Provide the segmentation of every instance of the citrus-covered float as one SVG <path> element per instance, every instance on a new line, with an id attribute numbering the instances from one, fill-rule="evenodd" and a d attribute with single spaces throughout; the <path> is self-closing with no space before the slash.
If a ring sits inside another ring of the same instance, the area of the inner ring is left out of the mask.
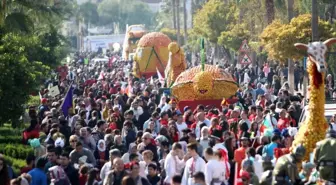
<path id="1" fill-rule="evenodd" d="M 226 72 L 222 69 L 216 66 L 212 65 L 204 65 L 194 67 L 183 72 L 179 75 L 171 88 L 172 95 L 176 98 L 179 108 L 184 108 L 182 107 L 188 106 L 194 109 L 200 104 L 205 105 L 213 105 L 219 108 L 224 97 L 226 99 L 231 98 L 237 92 L 238 86 L 230 74 Z"/>
<path id="2" fill-rule="evenodd" d="M 131 60 L 132 58 L 133 53 L 135 53 L 137 46 L 137 45 L 139 41 L 147 32 L 145 28 L 145 25 L 130 25 L 132 26 L 127 26 L 127 30 L 125 36 L 123 47 L 123 55 L 122 55 L 125 60 Z"/>
<path id="3" fill-rule="evenodd" d="M 177 75 L 186 69 L 186 63 L 184 59 L 184 54 L 182 49 L 166 35 L 162 33 L 158 32 L 153 32 L 145 35 L 139 40 L 135 55 L 134 56 L 133 71 L 133 75 L 138 78 L 141 77 L 149 78 L 154 75 L 156 75 L 158 70 L 162 74 L 164 74 L 169 59 L 171 56 L 171 63 L 172 71 L 176 70 L 172 78 L 175 79 Z"/>

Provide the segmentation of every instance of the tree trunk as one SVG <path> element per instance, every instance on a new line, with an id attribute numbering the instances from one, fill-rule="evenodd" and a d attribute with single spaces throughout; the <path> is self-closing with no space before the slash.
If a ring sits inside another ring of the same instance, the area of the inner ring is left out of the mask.
<path id="1" fill-rule="evenodd" d="M 186 44 L 188 39 L 187 26 L 187 19 L 188 21 L 187 16 L 187 12 L 186 1 L 188 0 L 183 0 L 183 8 L 184 12 L 183 10 L 184 16 L 183 15 L 184 19 L 184 44 Z"/>
<path id="2" fill-rule="evenodd" d="M 195 6 L 196 8 L 194 1 L 196 0 L 191 0 L 191 28 L 193 28 L 193 18 L 194 16 L 193 17 L 195 10 Z"/>
<path id="3" fill-rule="evenodd" d="M 293 95 L 294 91 L 294 64 L 292 60 L 290 59 L 288 59 L 288 81 L 290 89 L 290 91 Z M 288 4 L 287 10 L 289 23 L 291 21 L 294 16 L 294 0 L 288 0 L 287 6 Z"/>
<path id="4" fill-rule="evenodd" d="M 275 13 L 274 0 L 265 0 L 266 11 L 267 17 L 267 23 L 270 24 L 272 23 L 275 17 Z"/>
<path id="5" fill-rule="evenodd" d="M 177 26 L 176 21 L 176 0 L 172 0 L 172 5 L 173 19 L 173 26 L 175 31 L 177 28 L 176 24 Z"/>
<path id="6" fill-rule="evenodd" d="M 181 44 L 180 37 L 180 0 L 176 0 L 176 16 L 177 32 L 177 41 L 179 45 Z"/>

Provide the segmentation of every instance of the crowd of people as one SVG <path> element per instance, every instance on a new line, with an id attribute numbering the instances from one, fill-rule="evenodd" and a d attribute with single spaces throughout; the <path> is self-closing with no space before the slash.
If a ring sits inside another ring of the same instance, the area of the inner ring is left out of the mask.
<path id="1" fill-rule="evenodd" d="M 30 125 L 23 133 L 23 140 L 34 148 L 34 156 L 27 156 L 27 166 L 23 168 L 17 178 L 13 178 L 12 171 L 2 156 L 0 156 L 0 185 L 45 185 L 49 184 L 60 185 L 169 185 L 237 185 L 238 175 L 243 185 L 271 184 L 273 169 L 279 157 L 288 152 L 296 133 L 302 108 L 302 96 L 290 94 L 285 82 L 288 74 L 285 67 L 271 67 L 267 64 L 261 67 L 255 66 L 238 69 L 231 65 L 222 66 L 225 70 L 233 75 L 240 87 L 236 95 L 237 102 L 229 104 L 225 99 L 219 108 L 209 105 L 199 105 L 194 109 L 188 106 L 179 108 L 176 101 L 169 93 L 163 93 L 160 89 L 164 85 L 155 77 L 150 79 L 136 78 L 130 74 L 132 62 L 115 60 L 105 63 L 94 63 L 84 64 L 83 54 L 77 54 L 72 63 L 59 67 L 56 80 L 50 80 L 41 91 L 41 104 L 37 107 L 30 106 L 28 112 Z M 299 176 L 303 183 L 316 184 L 316 165 L 308 161 L 303 166 Z M 51 97 L 47 87 L 50 83 L 59 87 L 60 95 Z M 72 107 L 65 107 L 67 97 L 71 95 Z M 295 79 L 299 87 L 301 75 Z M 333 84 L 328 83 L 328 89 L 334 89 Z M 336 130 L 335 123 L 330 124 Z"/>

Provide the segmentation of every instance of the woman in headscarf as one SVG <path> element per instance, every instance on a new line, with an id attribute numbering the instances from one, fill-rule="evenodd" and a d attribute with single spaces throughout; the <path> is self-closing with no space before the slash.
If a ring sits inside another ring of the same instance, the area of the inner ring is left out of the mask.
<path id="1" fill-rule="evenodd" d="M 129 146 L 129 148 L 128 152 L 123 155 L 122 158 L 122 159 L 125 164 L 130 162 L 129 158 L 130 154 L 134 153 L 138 155 L 139 156 L 139 160 L 143 160 L 142 155 L 137 151 L 137 147 L 135 143 L 131 143 Z"/>
<path id="2" fill-rule="evenodd" d="M 109 157 L 109 152 L 110 151 L 106 150 L 106 145 L 104 140 L 99 140 L 97 146 L 97 147 L 94 153 L 95 158 L 97 162 L 96 163 L 98 168 L 101 169 L 106 162 L 108 161 Z"/>

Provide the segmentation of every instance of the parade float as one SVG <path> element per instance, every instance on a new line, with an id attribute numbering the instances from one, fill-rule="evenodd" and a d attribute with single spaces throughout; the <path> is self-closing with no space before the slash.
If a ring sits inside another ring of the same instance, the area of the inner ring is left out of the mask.
<path id="1" fill-rule="evenodd" d="M 324 80 L 326 68 L 325 59 L 325 55 L 328 49 L 328 47 L 335 43 L 336 43 L 336 38 L 328 40 L 324 42 L 317 42 L 309 43 L 308 45 L 299 43 L 295 44 L 295 47 L 301 50 L 307 51 L 308 55 L 307 67 L 307 71 L 309 75 L 309 79 L 310 85 L 309 84 L 310 94 L 308 108 L 309 113 L 305 121 L 301 125 L 292 145 L 291 150 L 296 147 L 302 144 L 305 148 L 307 152 L 304 159 L 305 161 L 309 161 L 310 154 L 312 153 L 316 146 L 316 143 L 324 139 L 328 128 L 328 124 L 326 120 L 324 115 L 325 109 L 325 84 Z"/>
<path id="2" fill-rule="evenodd" d="M 139 41 L 147 32 L 145 28 L 145 25 L 130 25 L 132 26 L 127 26 L 126 31 L 125 37 L 123 45 L 123 52 L 122 57 L 126 60 L 131 60 L 135 52 Z"/>
<path id="3" fill-rule="evenodd" d="M 228 99 L 235 95 L 238 89 L 238 86 L 231 75 L 222 69 L 217 66 L 205 64 L 204 42 L 202 39 L 201 46 L 201 65 L 189 69 L 181 73 L 176 79 L 174 83 L 171 88 L 171 92 L 177 101 L 179 108 L 183 108 L 184 106 L 188 106 L 194 109 L 200 104 L 205 105 L 212 105 L 217 107 L 221 107 L 221 103 L 223 98 Z"/>
<path id="4" fill-rule="evenodd" d="M 177 43 L 171 41 L 171 39 L 166 35 L 162 33 L 158 32 L 153 32 L 145 35 L 139 40 L 135 55 L 134 54 L 133 75 L 139 78 L 144 76 L 145 78 L 149 78 L 154 75 L 155 75 L 159 72 L 161 74 L 169 74 L 165 73 L 166 67 L 170 57 L 171 61 L 169 65 L 170 76 L 169 79 L 174 80 L 177 76 L 180 73 L 186 69 L 186 63 L 184 59 L 184 55 L 183 50 L 179 47 Z"/>

